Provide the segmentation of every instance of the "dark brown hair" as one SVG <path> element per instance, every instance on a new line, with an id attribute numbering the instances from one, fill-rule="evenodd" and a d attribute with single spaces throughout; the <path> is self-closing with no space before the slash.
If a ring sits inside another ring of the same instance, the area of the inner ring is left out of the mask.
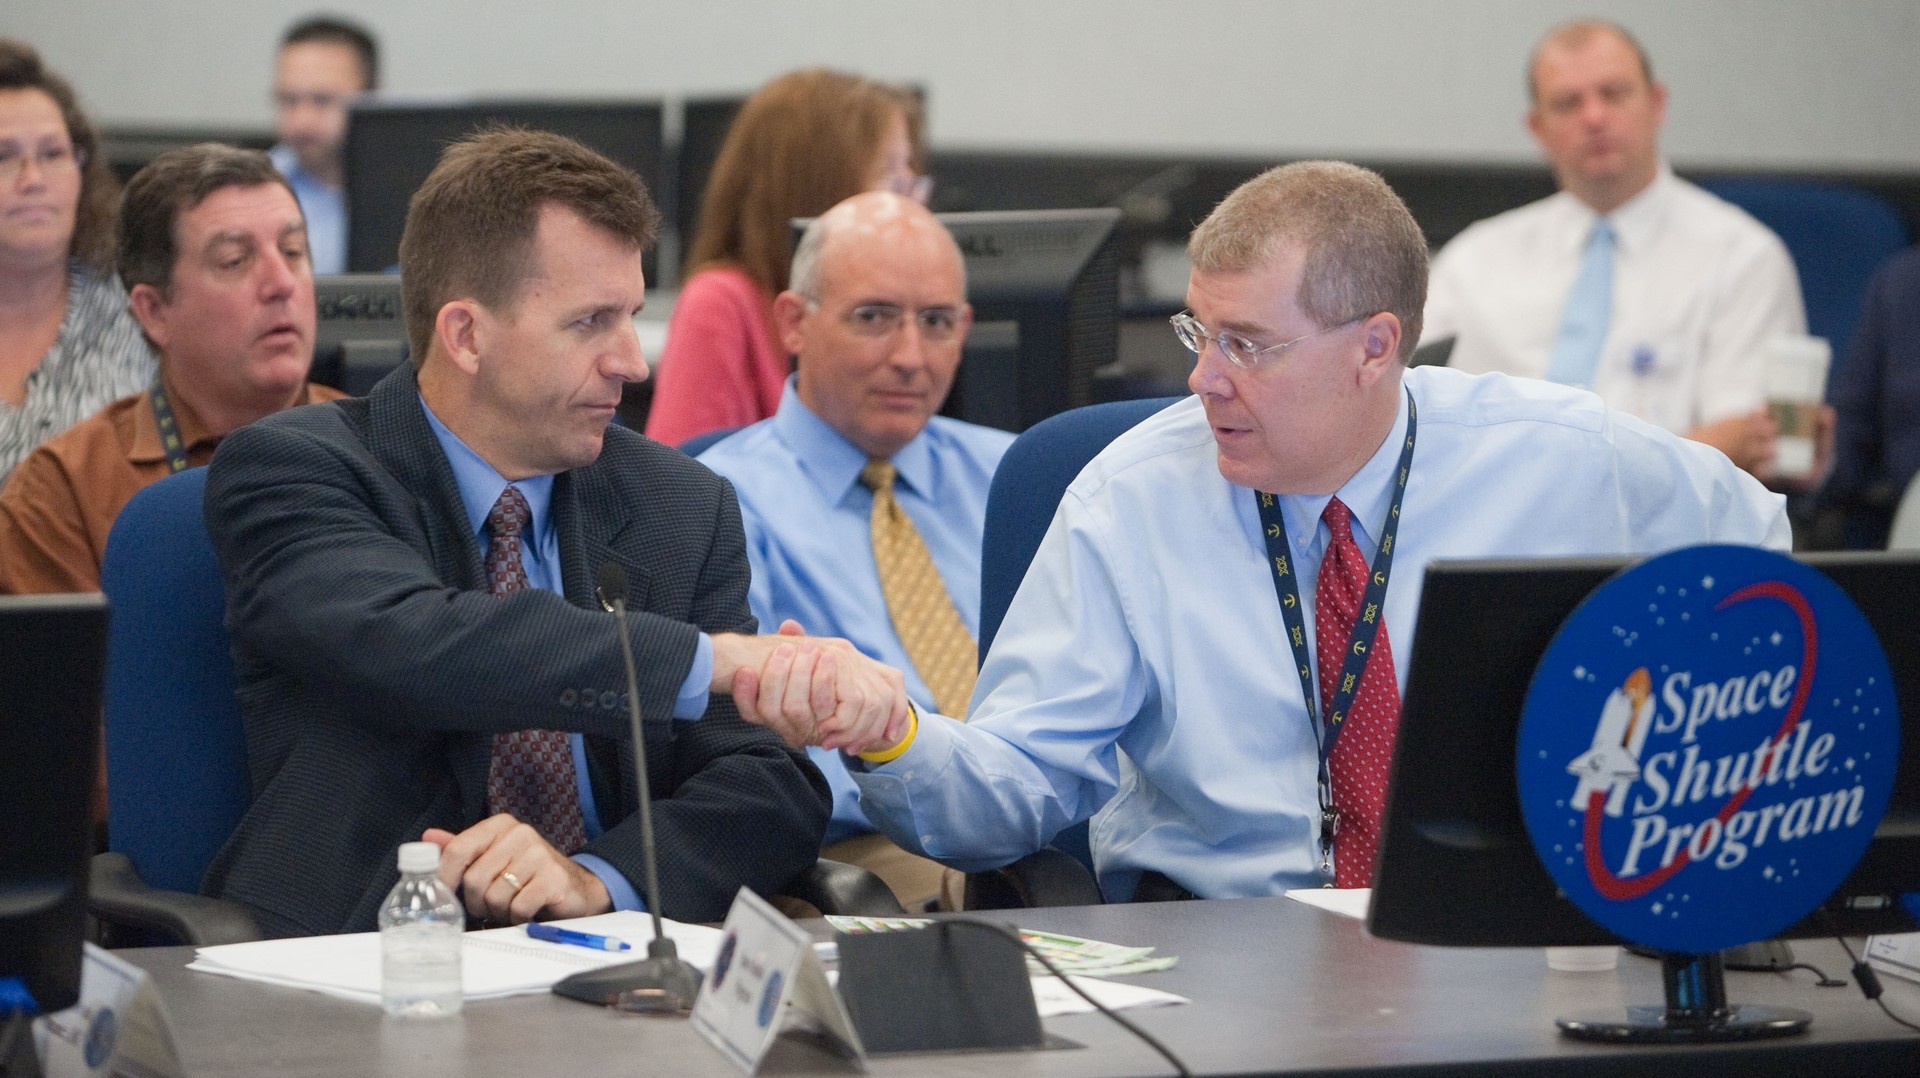
<path id="1" fill-rule="evenodd" d="M 639 177 L 576 141 L 555 134 L 496 126 L 452 143 L 411 199 L 399 251 L 403 297 L 414 367 L 424 362 L 440 309 L 453 299 L 470 298 L 493 310 L 510 311 L 533 267 L 534 239 L 541 208 L 550 204 L 560 205 L 639 250 L 652 246 L 660 216 Z"/>
<path id="2" fill-rule="evenodd" d="M 319 16 L 300 21 L 287 30 L 281 41 L 282 50 L 291 45 L 312 43 L 345 46 L 354 52 L 362 69 L 362 90 L 371 91 L 378 88 L 379 79 L 377 43 L 371 33 L 357 23 L 333 16 Z"/>
<path id="3" fill-rule="evenodd" d="M 231 187 L 253 187 L 275 183 L 293 193 L 265 153 L 217 143 L 203 143 L 163 153 L 144 166 L 128 183 L 119 217 L 115 258 L 121 281 L 129 291 L 140 283 L 156 287 L 164 297 L 170 295 L 171 275 L 177 256 L 176 224 L 180 214 L 195 207 L 217 191 Z"/>
<path id="4" fill-rule="evenodd" d="M 45 67 L 35 49 L 17 40 L 0 38 L 0 91 L 37 90 L 51 98 L 60 110 L 72 147 L 84 160 L 75 225 L 69 248 L 69 257 L 100 271 L 111 267 L 114 239 L 114 218 L 121 190 L 104 156 L 96 131 L 80 107 L 69 82 Z"/>
<path id="5" fill-rule="evenodd" d="M 729 129 L 704 195 L 699 220 L 686 261 L 690 273 L 720 263 L 739 267 L 770 296 L 786 288 L 791 255 L 790 218 L 816 216 L 861 190 L 893 115 L 905 117 L 915 171 L 924 171 L 923 115 L 917 98 L 906 90 L 830 69 L 818 68 L 793 72 L 772 80 L 749 98 Z"/>

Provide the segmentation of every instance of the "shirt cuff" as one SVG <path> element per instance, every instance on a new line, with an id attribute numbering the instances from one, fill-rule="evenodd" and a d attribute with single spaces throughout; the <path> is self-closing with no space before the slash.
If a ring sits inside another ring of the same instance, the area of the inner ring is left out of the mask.
<path id="1" fill-rule="evenodd" d="M 604 859 L 592 854 L 581 853 L 571 856 L 573 860 L 599 878 L 607 890 L 615 911 L 647 911 L 647 906 L 628 879 Z"/>
<path id="2" fill-rule="evenodd" d="M 699 635 L 694 658 L 689 672 L 676 699 L 672 714 L 673 719 L 692 720 L 701 718 L 708 708 L 710 696 L 709 690 L 714 668 L 714 645 L 710 635 L 704 632 Z"/>

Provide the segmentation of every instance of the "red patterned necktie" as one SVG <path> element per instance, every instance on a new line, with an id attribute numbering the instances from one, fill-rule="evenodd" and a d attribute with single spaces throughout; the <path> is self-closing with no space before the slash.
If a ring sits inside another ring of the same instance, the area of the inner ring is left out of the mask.
<path id="1" fill-rule="evenodd" d="M 488 782 L 489 810 L 508 813 L 527 823 L 564 854 L 576 853 L 586 842 L 578 795 L 576 772 L 568 734 L 555 730 L 526 729 L 501 733 L 494 736 Z M 501 598 L 529 587 L 522 560 L 522 538 L 532 513 L 521 491 L 509 484 L 489 512 L 485 525 L 490 538 L 485 562 L 489 593 Z"/>
<path id="2" fill-rule="evenodd" d="M 1386 626 L 1382 619 L 1370 650 L 1368 661 L 1329 759 L 1333 803 L 1340 815 L 1336 839 L 1335 882 L 1340 888 L 1370 886 L 1400 708 L 1400 700 Z M 1316 584 L 1315 638 L 1323 721 L 1335 692 L 1367 586 L 1369 569 L 1351 533 L 1351 511 L 1337 498 L 1329 502 L 1321 517 L 1332 533 Z"/>

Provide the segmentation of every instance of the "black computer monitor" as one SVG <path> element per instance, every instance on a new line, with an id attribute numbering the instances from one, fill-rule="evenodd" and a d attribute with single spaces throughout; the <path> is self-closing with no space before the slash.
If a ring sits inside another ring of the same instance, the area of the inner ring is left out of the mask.
<path id="1" fill-rule="evenodd" d="M 311 380 L 356 396 L 365 395 L 377 381 L 406 360 L 409 349 L 401 291 L 401 277 L 389 274 L 346 274 L 315 278 L 317 325 Z"/>
<path id="2" fill-rule="evenodd" d="M 1600 584 L 1630 563 L 1619 559 L 1436 562 L 1427 569 L 1410 659 L 1370 915 L 1373 934 L 1416 943 L 1467 946 L 1543 946 L 1615 943 L 1617 938 L 1560 895 L 1529 840 L 1517 792 L 1515 759 L 1519 721 L 1537 662 L 1565 618 Z M 1818 911 L 1782 934 L 1787 938 L 1911 931 L 1917 927 L 1899 897 L 1920 891 L 1920 738 L 1906 737 L 1888 806 L 1862 861 Z M 1876 631 L 1894 674 L 1896 699 L 1909 731 L 1920 716 L 1920 620 L 1912 617 L 1913 597 L 1920 594 L 1920 553 L 1839 553 L 1802 555 L 1848 594 Z"/>
<path id="3" fill-rule="evenodd" d="M 1622 559 L 1435 562 L 1427 568 L 1410 658 L 1370 909 L 1369 929 L 1381 937 L 1444 946 L 1544 946 L 1608 944 L 1620 941 L 1560 893 L 1536 853 L 1522 815 L 1516 771 L 1518 730 L 1535 668 L 1563 622 L 1599 585 L 1631 563 Z M 1779 935 L 1786 938 L 1904 932 L 1920 927 L 1904 899 L 1920 892 L 1920 738 L 1904 737 L 1887 808 L 1860 862 L 1821 907 Z M 1913 597 L 1920 594 L 1920 552 L 1802 555 L 1850 597 L 1877 635 L 1893 672 L 1895 701 L 1909 732 L 1920 713 L 1920 621 L 1912 617 Z M 1665 956 L 1671 1001 L 1677 981 L 1724 1003 L 1716 956 Z M 1597 1039 L 1661 1039 L 1645 1025 L 1607 1024 L 1596 1027 L 1562 1021 L 1569 1034 Z M 1668 1015 L 1668 1032 L 1707 1040 L 1708 1022 L 1691 1031 Z"/>
<path id="4" fill-rule="evenodd" d="M 656 101 L 548 101 L 508 100 L 425 103 L 384 100 L 356 104 L 350 112 L 344 155 L 345 186 L 349 227 L 347 265 L 354 272 L 384 272 L 395 265 L 409 199 L 437 163 L 447 144 L 489 123 L 502 122 L 572 137 L 636 172 L 653 192 L 661 191 L 664 178 L 663 107 Z M 657 279 L 654 253 L 649 252 L 643 268 L 649 280 Z"/>
<path id="5" fill-rule="evenodd" d="M 1115 235 L 1121 212 L 1109 208 L 938 214 L 962 250 L 974 320 L 956 381 L 942 412 L 948 416 L 1016 432 L 1062 411 L 1094 403 L 1095 372 L 1116 360 L 1119 334 L 1119 284 Z M 793 220 L 796 244 L 809 219 Z"/>
<path id="6" fill-rule="evenodd" d="M 675 188 L 671 220 L 677 230 L 680 257 L 684 260 L 691 248 L 706 190 L 716 161 L 733 121 L 747 100 L 745 95 L 687 98 L 682 102 L 680 136 L 674 154 Z"/>
<path id="7" fill-rule="evenodd" d="M 0 723 L 0 829 L 0 981 L 19 980 L 41 1013 L 70 1007 L 79 997 L 86 908 L 87 876 L 92 844 L 92 798 L 96 779 L 107 618 L 104 596 L 93 594 L 0 597 L 0 701 L 5 701 Z"/>

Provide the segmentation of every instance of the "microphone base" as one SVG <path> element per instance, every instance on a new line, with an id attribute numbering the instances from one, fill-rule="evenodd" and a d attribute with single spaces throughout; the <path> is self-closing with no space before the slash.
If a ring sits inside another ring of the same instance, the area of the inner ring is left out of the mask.
<path id="1" fill-rule="evenodd" d="M 678 956 L 672 940 L 657 939 L 649 945 L 649 957 L 638 961 L 591 970 L 569 976 L 556 983 L 551 990 L 557 995 L 590 1003 L 643 1013 L 686 1015 L 690 1012 L 698 995 L 702 974 Z"/>

